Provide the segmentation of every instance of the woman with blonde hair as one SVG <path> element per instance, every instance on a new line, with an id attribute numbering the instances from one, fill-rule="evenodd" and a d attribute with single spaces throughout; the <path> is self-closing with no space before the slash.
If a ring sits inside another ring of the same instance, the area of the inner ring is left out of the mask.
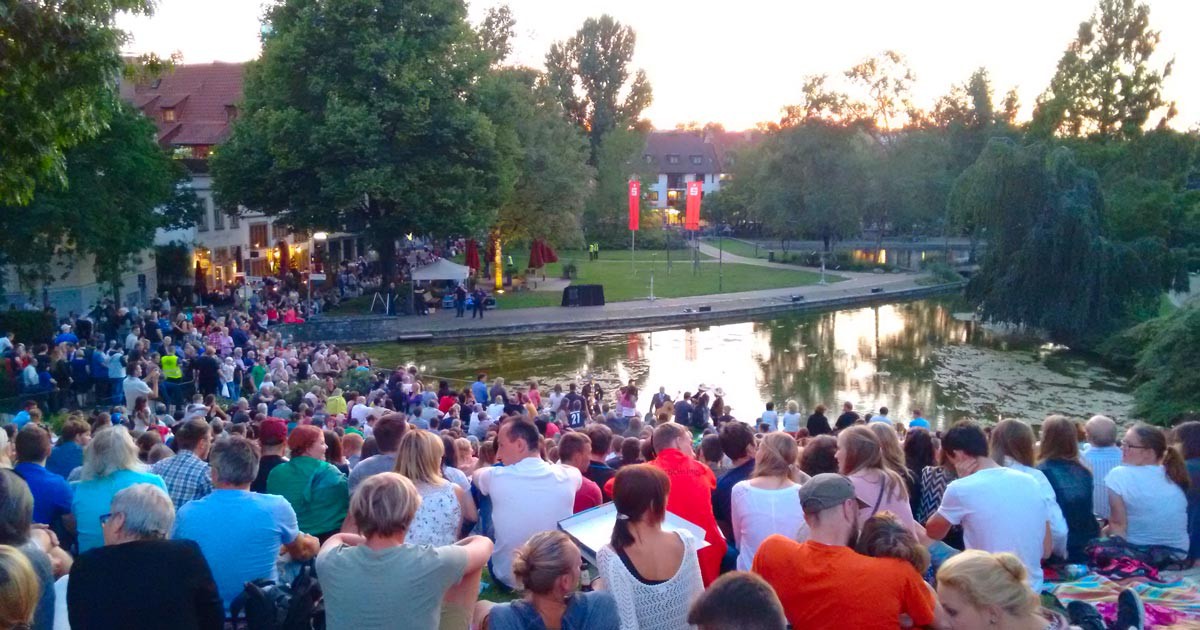
<path id="1" fill-rule="evenodd" d="M 989 457 L 998 464 L 1029 474 L 1038 482 L 1042 496 L 1047 506 L 1053 545 L 1053 555 L 1063 559 L 1067 556 L 1068 527 L 1062 510 L 1059 506 L 1054 488 L 1044 473 L 1034 467 L 1034 435 L 1032 429 L 1026 423 L 1013 419 L 1000 421 L 993 429 L 989 439 Z"/>
<path id="2" fill-rule="evenodd" d="M 80 554 L 104 543 L 100 517 L 108 512 L 112 499 L 120 490 L 138 483 L 149 483 L 167 491 L 166 485 L 160 476 L 148 472 L 138 458 L 138 449 L 125 426 L 114 426 L 96 432 L 86 448 L 79 483 L 75 484 L 72 502 L 72 512 L 76 518 Z"/>
<path id="3" fill-rule="evenodd" d="M 886 511 L 894 513 L 919 539 L 923 534 L 923 529 L 915 521 L 908 499 L 908 489 L 904 478 L 887 464 L 884 458 L 884 448 L 875 431 L 864 425 L 855 425 L 845 429 L 838 435 L 836 456 L 840 473 L 848 477 L 855 487 L 857 497 L 865 506 L 860 511 L 859 523 L 864 523 L 876 513 Z"/>
<path id="4" fill-rule="evenodd" d="M 783 431 L 795 437 L 800 428 L 801 418 L 799 404 L 793 399 L 786 400 L 786 411 L 782 418 Z"/>
<path id="5" fill-rule="evenodd" d="M 731 499 L 732 524 L 738 549 L 737 570 L 749 571 L 755 554 L 762 541 L 772 534 L 780 534 L 801 542 L 807 540 L 809 532 L 800 502 L 798 477 L 807 482 L 807 476 L 797 468 L 799 450 L 796 440 L 784 433 L 774 432 L 763 437 L 755 455 L 755 467 L 750 479 L 738 483 L 732 488 Z"/>
<path id="6" fill-rule="evenodd" d="M 467 437 L 455 438 L 454 443 L 457 454 L 458 469 L 469 477 L 474 471 L 478 462 L 478 458 L 474 454 L 474 450 L 471 442 Z"/>
<path id="7" fill-rule="evenodd" d="M 1068 528 L 1066 547 L 1066 560 L 1072 563 L 1085 563 L 1088 559 L 1084 548 L 1089 541 L 1099 536 L 1099 528 L 1094 513 L 1093 475 L 1091 471 L 1080 462 L 1076 424 L 1064 416 L 1055 415 L 1046 418 L 1042 425 L 1038 470 L 1044 474 L 1054 490 L 1057 502 L 1065 518 Z"/>
<path id="8" fill-rule="evenodd" d="M 8 545 L 0 545 L 0 630 L 14 630 L 20 628 L 29 628 L 33 621 L 34 615 L 41 596 L 41 586 L 32 565 L 22 552 Z"/>
<path id="9" fill-rule="evenodd" d="M 575 630 L 609 630 L 617 628 L 619 624 L 616 602 L 610 593 L 604 591 L 578 592 L 582 562 L 580 552 L 568 535 L 560 531 L 543 531 L 535 534 L 515 552 L 513 560 L 513 573 L 525 597 L 509 603 L 478 602 L 475 611 L 476 626 L 484 630 L 525 630 L 533 628 L 561 628 Z"/>
<path id="10" fill-rule="evenodd" d="M 408 530 L 407 540 L 411 543 L 438 546 L 449 545 L 459 538 L 458 534 L 464 520 L 471 522 L 478 520 L 476 509 L 470 494 L 444 476 L 442 470 L 444 445 L 440 436 L 426 431 L 407 431 L 401 440 L 397 454 L 395 471 L 407 478 L 414 484 L 421 498 L 421 503 Z"/>

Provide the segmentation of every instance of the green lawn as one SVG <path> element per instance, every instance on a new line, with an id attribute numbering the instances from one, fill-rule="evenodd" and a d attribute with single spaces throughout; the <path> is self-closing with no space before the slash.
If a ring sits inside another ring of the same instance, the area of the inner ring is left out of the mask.
<path id="1" fill-rule="evenodd" d="M 613 302 L 646 299 L 650 294 L 651 271 L 653 271 L 655 297 L 669 298 L 810 285 L 819 281 L 820 273 L 802 269 L 773 269 L 740 264 L 724 264 L 719 267 L 712 258 L 701 255 L 699 269 L 699 274 L 694 273 L 689 251 L 670 251 L 671 265 L 668 271 L 667 250 L 644 250 L 636 252 L 631 263 L 630 251 L 602 251 L 600 261 L 588 261 L 586 255 L 579 257 L 560 254 L 560 262 L 547 265 L 544 270 L 547 279 L 561 277 L 563 263 L 574 262 L 578 268 L 575 284 L 603 284 L 606 301 Z M 498 307 L 503 310 L 561 305 L 561 291 L 519 291 L 497 295 Z M 330 317 L 342 317 L 368 313 L 371 295 L 347 301 L 337 310 L 329 313 Z M 521 264 L 528 261 L 528 253 L 512 252 L 514 263 Z M 828 281 L 837 281 L 841 279 L 831 275 Z"/>
<path id="2" fill-rule="evenodd" d="M 748 242 L 730 238 L 721 239 L 715 238 L 705 238 L 704 242 L 714 247 L 720 246 L 725 252 L 749 258 L 759 258 L 766 259 L 768 248 L 760 246 L 756 247 Z"/>

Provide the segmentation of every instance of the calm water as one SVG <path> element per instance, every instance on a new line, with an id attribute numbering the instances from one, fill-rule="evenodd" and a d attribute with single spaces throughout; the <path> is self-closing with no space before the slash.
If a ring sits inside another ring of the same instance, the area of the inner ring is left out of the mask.
<path id="1" fill-rule="evenodd" d="M 995 420 L 1012 416 L 1035 422 L 1051 412 L 1077 417 L 1100 413 L 1124 418 L 1132 403 L 1124 378 L 1065 350 L 1002 334 L 955 312 L 953 301 L 930 300 L 732 324 L 639 333 L 539 336 L 449 344 L 403 344 L 402 358 L 432 375 L 470 381 L 479 370 L 513 383 L 533 378 L 546 385 L 593 378 L 611 390 L 618 383 L 633 379 L 642 392 L 640 409 L 644 412 L 650 396 L 660 386 L 673 396 L 705 386 L 722 389 L 735 417 L 749 421 L 757 417 L 768 399 L 781 408 L 787 399 L 796 399 L 807 413 L 819 403 L 832 408 L 851 400 L 860 412 L 890 406 L 892 418 L 908 421 L 912 407 L 923 409 L 927 418 L 943 427 L 962 417 Z"/>

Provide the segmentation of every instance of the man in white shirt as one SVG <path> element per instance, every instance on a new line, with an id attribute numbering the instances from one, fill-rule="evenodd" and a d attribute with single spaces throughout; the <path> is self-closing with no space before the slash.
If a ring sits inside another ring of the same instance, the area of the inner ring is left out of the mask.
<path id="1" fill-rule="evenodd" d="M 1096 516 L 1107 520 L 1111 517 L 1106 482 L 1107 475 L 1115 468 L 1121 464 L 1122 456 L 1121 448 L 1116 445 L 1117 427 L 1113 420 L 1105 416 L 1097 415 L 1088 420 L 1085 426 L 1085 431 L 1090 448 L 1082 454 L 1083 463 L 1092 471 L 1093 481 L 1093 510 Z"/>
<path id="2" fill-rule="evenodd" d="M 1047 506 L 1042 497 L 1038 483 L 1033 477 L 1013 469 L 1002 467 L 988 457 L 988 439 L 979 426 L 969 422 L 960 422 L 948 431 L 942 441 L 942 448 L 959 477 L 947 486 L 939 511 L 925 524 L 930 539 L 941 540 L 953 525 L 963 525 L 965 547 L 990 552 L 1009 552 L 1019 556 L 1029 573 L 1029 585 L 1036 591 L 1041 589 L 1043 577 L 1040 561 L 1049 556 L 1053 548 Z"/>
<path id="3" fill-rule="evenodd" d="M 541 459 L 539 453 L 540 436 L 535 425 L 524 420 L 512 419 L 505 422 L 499 429 L 497 457 L 505 466 L 485 468 L 476 472 L 473 481 L 482 494 L 492 497 L 495 546 L 489 566 L 492 577 L 503 586 L 512 589 L 516 584 L 512 574 L 513 553 L 536 532 L 556 530 L 558 521 L 572 516 L 575 496 L 582 484 L 582 475 L 578 469 L 549 463 Z"/>
<path id="4" fill-rule="evenodd" d="M 150 401 L 158 397 L 157 373 L 153 373 L 145 380 L 141 379 L 143 369 L 139 366 L 135 366 L 131 375 L 123 381 L 122 385 L 126 408 L 129 412 L 133 411 L 137 397 L 144 396 Z M 136 428 L 144 430 L 146 426 L 141 426 Z"/>
<path id="5" fill-rule="evenodd" d="M 498 419 L 503 415 L 504 407 L 505 406 L 502 398 L 496 397 L 491 405 L 488 406 L 486 410 L 488 418 Z"/>

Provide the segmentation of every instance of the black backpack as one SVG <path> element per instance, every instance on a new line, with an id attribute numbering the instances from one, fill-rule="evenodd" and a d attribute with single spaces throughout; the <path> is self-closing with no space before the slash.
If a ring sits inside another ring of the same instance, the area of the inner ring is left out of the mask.
<path id="1" fill-rule="evenodd" d="M 325 630 L 325 618 L 322 591 L 311 566 L 304 566 L 291 585 L 280 584 L 264 579 L 247 582 L 243 591 L 231 602 L 230 615 L 235 621 L 235 627 L 250 630 Z M 244 620 L 238 619 L 244 611 Z"/>

